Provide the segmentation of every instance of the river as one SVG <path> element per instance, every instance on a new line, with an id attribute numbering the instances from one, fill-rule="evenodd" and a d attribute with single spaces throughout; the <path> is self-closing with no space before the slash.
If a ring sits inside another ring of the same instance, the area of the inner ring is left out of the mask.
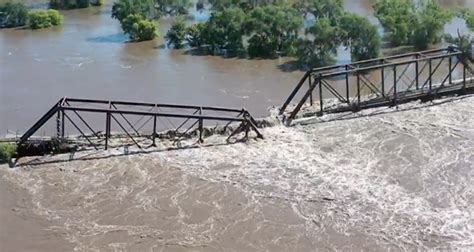
<path id="1" fill-rule="evenodd" d="M 65 16 L 65 23 L 61 26 L 43 30 L 5 29 L 0 30 L 0 119 L 0 135 L 22 133 L 30 126 L 53 104 L 62 96 L 86 98 L 136 100 L 150 102 L 195 104 L 236 107 L 247 107 L 256 117 L 267 116 L 269 107 L 280 105 L 303 74 L 298 71 L 286 71 L 281 66 L 289 59 L 255 60 L 192 55 L 184 50 L 167 49 L 163 37 L 172 22 L 169 18 L 160 21 L 160 29 L 161 37 L 155 41 L 138 43 L 127 43 L 127 37 L 123 35 L 118 22 L 110 17 L 110 13 L 112 1 L 106 1 L 106 5 L 99 8 L 92 7 L 88 9 L 61 11 Z M 344 5 L 346 9 L 367 17 L 377 25 L 369 0 L 353 1 L 347 0 Z M 446 26 L 446 31 L 455 34 L 457 30 L 466 31 L 465 22 L 459 19 L 455 19 Z M 446 1 L 442 1 L 443 6 L 451 7 L 456 5 L 474 7 L 474 0 Z M 337 57 L 339 62 L 347 62 L 350 58 L 346 52 Z M 37 7 L 45 7 L 44 1 L 29 1 Z"/>

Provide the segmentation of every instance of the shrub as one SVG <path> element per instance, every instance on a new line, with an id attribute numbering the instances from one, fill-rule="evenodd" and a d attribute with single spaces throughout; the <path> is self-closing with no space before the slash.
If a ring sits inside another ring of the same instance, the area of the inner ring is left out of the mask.
<path id="1" fill-rule="evenodd" d="M 28 26 L 32 29 L 38 29 L 50 27 L 52 26 L 51 19 L 46 10 L 36 10 L 38 11 L 33 11 L 29 12 L 28 17 Z"/>
<path id="2" fill-rule="evenodd" d="M 180 18 L 176 20 L 168 31 L 165 37 L 168 41 L 168 45 L 173 45 L 174 48 L 178 49 L 182 48 L 185 40 L 186 34 L 186 27 L 183 19 Z"/>
<path id="3" fill-rule="evenodd" d="M 28 15 L 28 11 L 26 6 L 22 3 L 17 3 L 7 2 L 3 4 L 0 4 L 0 28 L 11 27 L 23 26 L 26 24 Z"/>
<path id="4" fill-rule="evenodd" d="M 51 21 L 51 24 L 54 26 L 61 24 L 63 20 L 63 16 L 57 11 L 55 10 L 51 10 L 51 9 L 47 11 Z"/>
<path id="5" fill-rule="evenodd" d="M 158 25 L 155 21 L 145 19 L 142 15 L 138 14 L 129 14 L 122 22 L 122 28 L 125 34 L 128 34 L 131 41 L 140 41 L 151 40 L 159 35 L 157 31 Z"/>
<path id="6" fill-rule="evenodd" d="M 198 23 L 191 26 L 187 27 L 185 33 L 186 33 L 185 38 L 189 46 L 194 47 L 201 47 L 205 42 L 203 34 L 203 31 L 205 27 L 205 23 Z"/>
<path id="7" fill-rule="evenodd" d="M 32 29 L 38 29 L 50 27 L 52 26 L 61 24 L 63 17 L 58 11 L 54 10 L 35 10 L 37 11 L 33 11 L 29 12 L 28 17 L 28 26 Z"/>
<path id="8" fill-rule="evenodd" d="M 4 143 L 0 143 L 0 164 L 6 163 L 10 162 L 12 158 L 16 155 L 16 146 L 12 144 Z"/>

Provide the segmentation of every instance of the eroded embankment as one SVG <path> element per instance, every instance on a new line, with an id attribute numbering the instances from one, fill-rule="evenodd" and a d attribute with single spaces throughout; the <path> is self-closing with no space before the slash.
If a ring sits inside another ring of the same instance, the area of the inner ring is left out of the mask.
<path id="1" fill-rule="evenodd" d="M 57 227 L 80 250 L 132 250 L 193 249 L 206 251 L 243 250 L 301 251 L 342 249 L 347 250 L 399 248 L 397 249 L 473 249 L 474 243 L 474 96 L 434 101 L 438 105 L 410 103 L 397 108 L 382 108 L 363 111 L 357 114 L 344 114 L 325 116 L 306 126 L 285 127 L 279 126 L 263 129 L 265 139 L 246 143 L 222 144 L 222 136 L 215 135 L 206 139 L 205 145 L 197 147 L 194 140 L 187 140 L 179 150 L 168 150 L 164 142 L 152 152 L 123 154 L 124 150 L 95 151 L 41 158 L 32 163 L 12 169 L 1 169 L 2 178 L 27 190 L 33 202 L 35 213 L 61 224 Z M 29 161 L 23 158 L 19 164 Z"/>

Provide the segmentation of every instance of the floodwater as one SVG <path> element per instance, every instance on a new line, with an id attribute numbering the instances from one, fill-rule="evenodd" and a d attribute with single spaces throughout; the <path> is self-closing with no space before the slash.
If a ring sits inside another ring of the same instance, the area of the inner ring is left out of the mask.
<path id="1" fill-rule="evenodd" d="M 123 35 L 118 22 L 110 18 L 111 0 L 104 7 L 79 10 L 61 11 L 65 16 L 65 24 L 59 27 L 35 31 L 27 30 L 6 29 L 0 30 L 0 119 L 0 135 L 22 133 L 30 126 L 61 97 L 134 100 L 161 103 L 178 103 L 238 107 L 245 107 L 257 117 L 268 116 L 268 107 L 281 104 L 303 74 L 298 71 L 290 72 L 281 67 L 289 59 L 264 60 L 230 59 L 217 56 L 204 56 L 192 55 L 184 50 L 173 50 L 165 47 L 163 37 L 169 27 L 172 20 L 167 19 L 160 21 L 161 38 L 155 41 L 139 43 L 127 43 L 127 37 Z M 346 0 L 345 5 L 346 9 L 368 17 L 372 22 L 377 23 L 369 0 L 358 1 Z M 455 34 L 457 29 L 466 30 L 464 21 L 456 19 L 445 28 Z M 442 1 L 443 5 L 451 7 L 457 5 L 474 7 L 474 1 Z M 338 62 L 346 62 L 350 59 L 347 52 L 338 57 Z M 29 1 L 37 7 L 45 7 L 44 1 Z M 201 14 L 195 13 L 199 20 L 203 18 Z"/>
<path id="2" fill-rule="evenodd" d="M 264 140 L 222 145 L 226 137 L 215 135 L 207 138 L 204 146 L 197 147 L 192 140 L 185 142 L 180 150 L 165 150 L 170 143 L 164 142 L 147 154 L 133 153 L 125 156 L 122 149 L 76 153 L 72 160 L 70 155 L 21 159 L 19 168 L 0 167 L 0 184 L 9 183 L 30 208 L 18 206 L 10 210 L 28 220 L 37 215 L 51 222 L 44 235 L 45 242 L 52 244 L 62 240 L 62 246 L 74 246 L 77 251 L 371 251 L 457 250 L 472 251 L 474 244 L 474 95 L 444 99 L 425 104 L 411 103 L 394 108 L 379 108 L 362 111 L 357 114 L 327 115 L 309 125 L 292 127 L 277 126 L 263 129 Z M 6 241 L 18 231 L 16 224 L 6 229 L 0 224 L 0 237 Z M 26 245 L 6 242 L 8 252 Z"/>

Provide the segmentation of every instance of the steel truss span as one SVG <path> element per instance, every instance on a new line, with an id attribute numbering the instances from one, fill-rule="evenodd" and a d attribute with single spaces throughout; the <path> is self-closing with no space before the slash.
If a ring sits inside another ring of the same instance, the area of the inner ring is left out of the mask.
<path id="1" fill-rule="evenodd" d="M 473 62 L 472 55 L 467 55 L 451 45 L 450 47 L 403 54 L 340 65 L 317 68 L 307 71 L 281 107 L 279 113 L 288 124 L 298 116 L 320 116 L 326 113 L 333 113 L 349 111 L 356 111 L 367 108 L 383 106 L 395 106 L 401 103 L 416 100 L 428 100 L 447 95 L 472 93 L 474 89 L 473 70 L 472 66 Z"/>
<path id="2" fill-rule="evenodd" d="M 109 149 L 111 137 L 120 131 L 131 141 L 131 145 L 135 145 L 140 148 L 146 147 L 141 144 L 139 139 L 146 139 L 151 140 L 151 146 L 156 146 L 156 139 L 160 137 L 159 130 L 170 132 L 176 142 L 196 131 L 199 142 L 204 142 L 205 126 L 212 123 L 221 124 L 224 132 L 230 129 L 228 140 L 239 133 L 245 132 L 244 140 L 248 140 L 250 132 L 254 132 L 257 138 L 264 138 L 257 128 L 257 122 L 246 109 L 235 109 L 218 107 L 164 104 L 159 104 L 138 102 L 80 99 L 64 97 L 55 104 L 19 139 L 18 144 L 22 145 L 34 140 L 34 135 L 49 121 L 56 116 L 56 134 L 53 138 L 63 141 L 67 138 L 65 134 L 68 126 L 89 145 L 97 149 L 102 148 Z M 101 130 L 94 129 L 93 125 L 97 125 L 102 119 L 105 123 Z M 229 127 L 233 123 L 239 124 L 235 127 Z"/>

